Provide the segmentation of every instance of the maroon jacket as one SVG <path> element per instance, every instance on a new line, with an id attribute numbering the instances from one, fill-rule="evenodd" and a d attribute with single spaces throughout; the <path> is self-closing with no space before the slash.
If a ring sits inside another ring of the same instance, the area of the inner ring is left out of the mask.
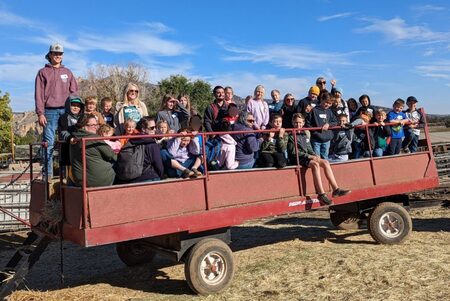
<path id="1" fill-rule="evenodd" d="M 45 67 L 39 70 L 35 80 L 35 101 L 36 113 L 40 115 L 44 114 L 45 108 L 64 108 L 65 102 L 70 94 L 76 94 L 78 90 L 78 86 L 74 76 L 70 70 L 62 65 L 58 68 L 53 67 L 51 64 L 46 64 Z"/>

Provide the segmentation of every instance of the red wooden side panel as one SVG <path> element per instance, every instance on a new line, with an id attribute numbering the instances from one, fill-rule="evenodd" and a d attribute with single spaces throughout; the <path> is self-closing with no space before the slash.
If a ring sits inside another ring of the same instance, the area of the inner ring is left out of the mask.
<path id="1" fill-rule="evenodd" d="M 64 201 L 64 211 L 66 223 L 70 224 L 72 228 L 78 229 L 82 229 L 82 222 L 83 206 L 82 189 L 78 187 L 63 187 Z"/>
<path id="2" fill-rule="evenodd" d="M 31 200 L 29 208 L 29 220 L 31 224 L 31 225 L 35 226 L 36 225 L 40 222 L 41 215 L 41 211 L 44 207 L 45 205 L 45 201 L 44 197 L 45 193 L 46 186 L 45 188 L 45 183 L 41 181 L 34 181 L 31 186 Z"/>
<path id="3" fill-rule="evenodd" d="M 285 169 L 274 169 L 268 170 L 254 169 L 246 171 L 223 173 L 216 173 L 210 174 L 208 184 L 208 192 L 209 208 L 216 208 L 241 204 L 257 202 L 274 199 L 280 199 L 290 197 L 296 197 L 300 196 L 298 180 L 295 168 L 287 168 Z"/>
<path id="4" fill-rule="evenodd" d="M 341 188 L 353 190 L 364 188 L 371 188 L 374 184 L 372 176 L 371 166 L 369 160 L 351 160 L 344 163 L 332 164 L 332 169 L 336 179 L 337 183 Z"/>
<path id="5" fill-rule="evenodd" d="M 384 184 L 397 183 L 412 182 L 423 179 L 430 160 L 428 153 L 419 153 L 408 156 L 399 156 L 394 159 L 396 160 L 389 159 L 385 157 L 374 160 L 374 168 L 377 185 Z"/>
<path id="6" fill-rule="evenodd" d="M 206 209 L 206 204 L 203 179 L 183 181 L 172 181 L 156 183 L 145 185 L 122 186 L 118 187 L 113 186 L 106 190 L 100 190 L 88 191 L 89 213 L 90 223 L 92 228 L 121 224 L 142 220 L 158 218 L 174 215 L 178 215 Z"/>

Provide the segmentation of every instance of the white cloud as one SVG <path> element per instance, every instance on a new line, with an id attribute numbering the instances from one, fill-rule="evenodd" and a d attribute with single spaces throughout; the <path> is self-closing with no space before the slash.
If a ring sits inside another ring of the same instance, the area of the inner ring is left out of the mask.
<path id="1" fill-rule="evenodd" d="M 441 11 L 445 10 L 445 7 L 438 6 L 432 5 L 416 5 L 411 7 L 412 10 L 417 11 L 421 13 L 430 12 L 434 12 Z"/>
<path id="2" fill-rule="evenodd" d="M 37 73 L 38 69 L 42 68 L 45 62 L 45 61 L 42 55 L 27 54 L 17 55 L 5 54 L 0 56 L 0 81 L 5 82 L 33 82 Z M 34 72 L 30 72 L 31 69 Z"/>
<path id="3" fill-rule="evenodd" d="M 344 12 L 346 13 L 341 13 L 328 16 L 322 16 L 317 19 L 320 22 L 328 21 L 333 19 L 346 18 L 351 16 L 355 14 L 354 12 Z"/>
<path id="4" fill-rule="evenodd" d="M 31 38 L 30 41 L 47 45 L 52 42 L 59 42 L 67 49 L 86 52 L 87 51 L 99 50 L 107 52 L 120 54 L 125 53 L 130 53 L 138 55 L 176 56 L 192 53 L 194 47 L 181 43 L 164 39 L 153 33 L 133 31 L 123 33 L 114 35 L 102 35 L 90 33 L 80 33 L 77 38 L 71 39 L 61 34 L 49 33 L 45 35 Z"/>
<path id="5" fill-rule="evenodd" d="M 0 10 L 0 25 L 17 26 L 25 26 L 34 28 L 38 25 L 33 21 L 23 17 L 14 14 L 4 10 Z"/>
<path id="6" fill-rule="evenodd" d="M 431 56 L 435 54 L 435 50 L 433 49 L 428 49 L 422 54 L 425 56 Z"/>
<path id="7" fill-rule="evenodd" d="M 175 31 L 173 29 L 164 24 L 160 22 L 143 22 L 141 24 L 151 31 L 155 32 L 156 33 L 162 33 Z"/>
<path id="8" fill-rule="evenodd" d="M 356 51 L 347 53 L 325 52 L 309 48 L 305 46 L 287 45 L 279 44 L 277 45 L 270 45 L 259 47 L 251 47 L 247 48 L 222 45 L 226 51 L 232 53 L 232 55 L 227 56 L 223 59 L 230 61 L 248 61 L 254 63 L 269 63 L 276 66 L 291 69 L 316 69 L 319 67 L 334 65 L 351 65 L 349 57 L 360 52 Z"/>
<path id="9" fill-rule="evenodd" d="M 141 64 L 148 70 L 149 76 L 149 81 L 155 84 L 159 81 L 172 75 L 180 74 L 188 78 L 196 77 L 198 76 L 189 75 L 194 67 L 192 63 L 188 61 L 181 61 L 173 62 L 169 63 L 156 60 L 149 58 L 144 58 L 143 61 L 139 62 Z"/>
<path id="10" fill-rule="evenodd" d="M 408 26 L 404 20 L 398 17 L 388 20 L 369 18 L 361 19 L 364 21 L 370 23 L 368 26 L 354 30 L 359 33 L 369 33 L 373 32 L 382 34 L 388 41 L 399 42 L 411 41 L 414 42 L 434 42 L 448 40 L 450 36 L 449 32 L 435 32 L 424 26 Z"/>
<path id="11" fill-rule="evenodd" d="M 85 51 L 100 50 L 113 53 L 130 53 L 140 55 L 175 56 L 193 53 L 194 47 L 178 42 L 162 38 L 159 34 L 166 33 L 174 30 L 160 22 L 143 22 L 139 23 L 139 30 L 130 29 L 114 34 L 96 34 L 95 32 L 85 33 L 79 33 L 77 37 L 71 38 L 65 35 L 49 30 L 52 27 L 45 24 L 41 24 L 23 17 L 16 15 L 4 10 L 0 10 L 0 25 L 27 27 L 40 30 L 40 35 L 30 35 L 25 41 L 48 45 L 57 42 L 61 43 L 66 49 L 77 51 Z"/>
<path id="12" fill-rule="evenodd" d="M 420 75 L 427 77 L 446 79 L 450 79 L 450 60 L 438 60 L 440 61 L 431 62 L 427 64 L 421 65 L 416 66 L 415 68 Z"/>

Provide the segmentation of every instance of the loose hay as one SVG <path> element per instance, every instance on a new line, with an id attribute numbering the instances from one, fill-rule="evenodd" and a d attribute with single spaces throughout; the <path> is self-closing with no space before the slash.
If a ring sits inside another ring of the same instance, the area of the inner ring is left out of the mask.
<path id="1" fill-rule="evenodd" d="M 10 300 L 175 300 L 240 300 L 396 300 L 446 300 L 450 294 L 449 282 L 450 278 L 450 210 L 446 208 L 429 208 L 411 211 L 415 231 L 404 244 L 391 246 L 375 244 L 366 230 L 340 231 L 332 229 L 326 212 L 316 212 L 256 221 L 233 228 L 233 240 L 232 247 L 237 265 L 235 277 L 230 288 L 221 294 L 204 297 L 193 295 L 184 281 L 183 265 L 167 265 L 163 259 L 157 259 L 154 264 L 135 268 L 126 268 L 115 256 L 113 246 L 88 249 L 72 248 L 70 254 L 66 254 L 67 265 L 66 270 L 72 270 L 72 281 L 69 288 L 44 291 L 17 291 L 10 296 Z M 51 246 L 53 254 L 46 262 L 36 264 L 35 278 L 52 277 L 48 269 L 58 249 L 56 244 Z M 41 287 L 45 285 L 35 280 Z"/>

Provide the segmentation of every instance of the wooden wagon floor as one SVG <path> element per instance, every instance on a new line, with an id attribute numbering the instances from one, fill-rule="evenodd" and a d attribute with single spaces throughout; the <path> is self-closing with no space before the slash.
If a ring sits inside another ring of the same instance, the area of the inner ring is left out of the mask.
<path id="1" fill-rule="evenodd" d="M 233 241 L 232 246 L 237 264 L 237 270 L 232 286 L 220 295 L 207 297 L 207 300 L 318 300 L 330 298 L 337 300 L 383 299 L 388 300 L 443 300 L 450 292 L 447 281 L 450 277 L 450 209 L 439 207 L 412 209 L 414 232 L 404 244 L 396 246 L 376 245 L 366 230 L 346 231 L 336 231 L 330 224 L 327 211 L 319 211 L 252 221 L 232 229 Z M 116 257 L 114 245 L 85 249 L 70 243 L 64 243 L 66 287 L 59 289 L 59 243 L 52 243 L 27 278 L 26 285 L 32 292 L 23 287 L 12 295 L 10 300 L 24 300 L 32 297 L 36 300 L 127 300 L 135 298 L 142 300 L 203 300 L 204 298 L 193 295 L 184 280 L 183 267 L 158 256 L 154 263 L 135 268 L 128 268 Z M 10 246 L 19 243 L 21 237 L 14 234 L 0 234 L 0 265 L 4 265 L 14 251 Z"/>

